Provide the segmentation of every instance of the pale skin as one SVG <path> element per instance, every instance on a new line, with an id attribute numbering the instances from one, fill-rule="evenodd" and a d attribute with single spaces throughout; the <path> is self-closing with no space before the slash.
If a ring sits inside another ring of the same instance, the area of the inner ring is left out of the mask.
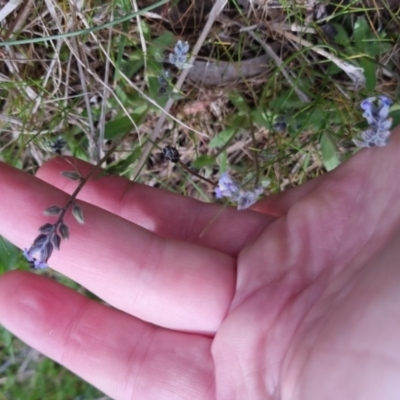
<path id="1" fill-rule="evenodd" d="M 80 226 L 69 214 L 67 221 L 72 235 L 50 259 L 51 267 L 83 285 L 113 307 L 93 301 L 49 279 L 30 272 L 12 271 L 0 277 L 0 323 L 27 343 L 68 368 L 115 399 L 219 399 L 345 400 L 400 399 L 400 133 L 399 129 L 387 147 L 363 150 L 334 171 L 297 188 L 261 201 L 250 212 L 225 208 L 213 222 L 208 224 L 221 209 L 221 205 L 212 205 L 137 184 L 120 200 L 129 183 L 120 177 L 108 177 L 89 182 L 80 197 L 86 223 Z M 21 248 L 29 246 L 37 234 L 37 228 L 49 220 L 41 211 L 53 204 L 63 205 L 77 184 L 60 176 L 60 171 L 72 169 L 65 160 L 54 159 L 38 170 L 38 179 L 4 164 L 0 164 L 0 234 Z M 70 159 L 84 175 L 91 169 L 90 165 Z"/>

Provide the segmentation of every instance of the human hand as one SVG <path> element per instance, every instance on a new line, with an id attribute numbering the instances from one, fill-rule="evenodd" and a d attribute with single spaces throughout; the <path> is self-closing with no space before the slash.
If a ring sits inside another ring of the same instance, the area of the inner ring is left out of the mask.
<path id="1" fill-rule="evenodd" d="M 254 206 L 255 212 L 225 209 L 219 214 L 221 206 L 208 204 L 137 184 L 120 200 L 129 183 L 120 177 L 107 177 L 91 181 L 80 194 L 86 224 L 78 225 L 70 215 L 66 218 L 72 235 L 50 259 L 51 267 L 78 282 L 115 308 L 95 302 L 47 278 L 27 272 L 11 271 L 0 278 L 0 322 L 24 341 L 68 368 L 115 399 L 264 399 L 341 400 L 398 399 L 400 391 L 397 365 L 400 360 L 400 280 L 399 189 L 396 184 L 400 163 L 400 135 L 399 131 L 387 147 L 362 151 L 336 170 L 293 190 L 267 198 Z M 67 162 L 56 158 L 40 169 L 37 179 L 2 163 L 0 170 L 2 193 L 0 200 L 0 234 L 22 248 L 30 244 L 44 220 L 42 211 L 52 204 L 64 204 L 77 183 L 60 177 L 60 171 L 72 169 Z M 83 176 L 93 167 L 74 160 Z"/>

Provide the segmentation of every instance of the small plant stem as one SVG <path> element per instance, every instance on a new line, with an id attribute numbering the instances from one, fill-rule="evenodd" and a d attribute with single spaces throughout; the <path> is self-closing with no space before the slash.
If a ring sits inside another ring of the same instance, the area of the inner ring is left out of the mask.
<path id="1" fill-rule="evenodd" d="M 252 122 L 251 117 L 249 117 L 250 134 L 252 141 L 253 150 L 252 150 L 255 167 L 256 174 L 255 179 L 254 186 L 257 186 L 259 182 L 260 178 L 260 168 L 257 151 L 257 144 L 254 131 L 254 126 Z"/>
<path id="2" fill-rule="evenodd" d="M 183 168 L 186 171 L 191 174 L 208 183 L 215 187 L 219 186 L 214 182 L 213 182 L 206 178 L 200 175 L 189 168 L 182 162 L 180 161 L 179 160 L 177 164 Z"/>
<path id="3" fill-rule="evenodd" d="M 80 183 L 70 197 L 68 201 L 64 207 L 59 217 L 59 221 L 62 221 L 65 214 L 68 209 L 74 202 L 77 196 L 82 189 L 83 187 L 88 181 L 100 168 L 100 167 L 115 150 L 117 146 L 115 143 L 98 162 L 94 167 L 88 174 L 86 177 L 80 179 Z"/>
<path id="4" fill-rule="evenodd" d="M 221 148 L 215 153 L 214 157 L 216 158 L 226 150 L 227 150 L 229 146 L 230 146 L 232 141 L 235 137 L 237 133 L 238 129 L 239 128 L 235 128 L 235 129 L 232 135 L 231 136 Z"/>

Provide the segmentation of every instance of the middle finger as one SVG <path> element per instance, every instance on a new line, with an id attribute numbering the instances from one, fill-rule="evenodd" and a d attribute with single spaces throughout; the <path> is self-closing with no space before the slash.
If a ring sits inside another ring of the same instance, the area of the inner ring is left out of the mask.
<path id="1" fill-rule="evenodd" d="M 51 266 L 82 285 L 113 306 L 144 320 L 168 328 L 195 332 L 214 333 L 225 316 L 234 293 L 236 275 L 234 258 L 220 252 L 197 245 L 162 238 L 126 220 L 90 204 L 79 202 L 85 216 L 85 224 L 79 225 L 68 211 L 64 222 L 69 226 L 71 239 L 61 243 L 61 251 L 55 251 L 50 260 Z M 0 234 L 21 248 L 28 246 L 37 235 L 37 229 L 46 222 L 55 222 L 54 217 L 50 218 L 43 217 L 43 210 L 52 205 L 64 205 L 70 197 L 63 192 L 32 176 L 0 162 L 0 180 L 2 184 L 2 196 L 0 196 Z"/>

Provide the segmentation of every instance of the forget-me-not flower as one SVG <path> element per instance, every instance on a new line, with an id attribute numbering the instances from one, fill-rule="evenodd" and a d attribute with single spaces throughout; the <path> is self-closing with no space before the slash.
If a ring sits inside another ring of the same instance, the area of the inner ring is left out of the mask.
<path id="1" fill-rule="evenodd" d="M 237 209 L 242 210 L 246 209 L 256 202 L 258 196 L 262 194 L 263 189 L 260 185 L 252 190 L 245 190 L 241 189 L 239 184 L 230 176 L 228 172 L 224 172 L 221 176 L 218 182 L 218 186 L 215 190 L 216 197 L 220 199 L 220 198 L 224 197 L 228 198 L 232 201 L 237 204 Z"/>
<path id="2" fill-rule="evenodd" d="M 376 147 L 384 147 L 388 142 L 392 120 L 389 116 L 390 107 L 392 104 L 392 100 L 385 96 L 378 96 L 378 98 L 374 97 L 368 98 L 361 102 L 361 107 L 364 111 L 363 116 L 367 121 L 369 126 L 366 131 L 361 133 L 361 140 L 352 139 L 356 146 L 369 148 Z"/>

